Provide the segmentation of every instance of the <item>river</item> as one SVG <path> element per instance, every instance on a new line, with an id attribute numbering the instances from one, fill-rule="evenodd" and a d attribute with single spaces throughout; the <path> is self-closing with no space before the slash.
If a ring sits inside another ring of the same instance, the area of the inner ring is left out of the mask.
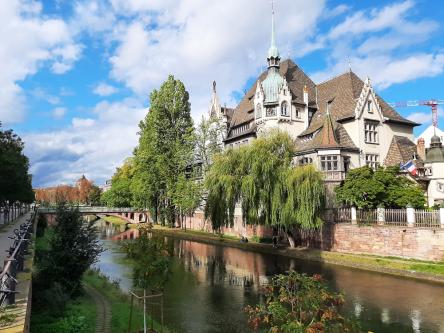
<path id="1" fill-rule="evenodd" d="M 378 333 L 444 333 L 444 286 L 437 284 L 342 267 L 323 263 L 300 260 L 228 247 L 166 237 L 168 243 L 174 250 L 174 259 L 171 276 L 166 288 L 164 316 L 166 325 L 179 333 L 227 333 L 250 332 L 246 326 L 246 318 L 242 310 L 247 305 L 259 302 L 260 298 L 258 291 L 261 284 L 266 282 L 273 274 L 281 273 L 292 269 L 309 274 L 319 273 L 327 280 L 331 288 L 344 294 L 346 301 L 343 311 L 345 315 L 357 318 L 361 323 L 363 330 Z M 121 232 L 120 228 L 107 223 L 103 220 L 98 223 L 103 244 L 107 250 L 103 253 L 97 265 L 104 274 L 120 281 L 121 288 L 126 291 L 132 288 L 131 269 L 120 260 L 125 255 L 118 251 L 118 243 L 110 239 Z M 128 239 L 131 231 L 127 231 Z"/>

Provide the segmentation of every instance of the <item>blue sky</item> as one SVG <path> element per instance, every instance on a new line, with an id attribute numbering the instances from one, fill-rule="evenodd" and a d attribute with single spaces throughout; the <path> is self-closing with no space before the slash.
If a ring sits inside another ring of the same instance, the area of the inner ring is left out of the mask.
<path id="1" fill-rule="evenodd" d="M 100 184 L 112 175 L 115 169 L 132 151 L 137 142 L 137 124 L 147 113 L 149 92 L 156 88 L 171 73 L 183 81 L 190 92 L 193 116 L 196 122 L 208 107 L 212 81 L 216 80 L 221 102 L 233 107 L 243 92 L 266 64 L 266 52 L 269 46 L 270 24 L 270 2 L 266 0 L 91 0 L 9 0 L 0 2 L 0 30 L 2 74 L 0 78 L 0 119 L 6 127 L 11 127 L 24 138 L 34 177 L 34 186 L 45 186 L 72 182 L 83 174 Z M 388 101 L 398 101 L 435 98 L 444 100 L 444 30 L 440 19 L 444 16 L 442 1 L 409 0 L 391 1 L 313 1 L 276 0 L 276 15 L 277 43 L 283 58 L 290 57 L 317 82 L 330 78 L 348 69 L 349 60 L 354 71 L 363 78 L 369 76 L 377 92 Z M 428 107 L 398 109 L 405 117 L 425 124 L 414 131 L 417 135 L 430 124 L 431 115 Z M 440 107 L 441 119 L 444 112 Z"/>

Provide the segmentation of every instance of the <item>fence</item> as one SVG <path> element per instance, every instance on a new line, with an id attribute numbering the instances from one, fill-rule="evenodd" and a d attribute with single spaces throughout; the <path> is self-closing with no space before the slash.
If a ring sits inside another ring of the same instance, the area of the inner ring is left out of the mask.
<path id="1" fill-rule="evenodd" d="M 440 227 L 440 217 L 439 210 L 428 211 L 424 210 L 415 210 L 415 227 L 424 227 L 428 228 L 433 227 Z"/>
<path id="2" fill-rule="evenodd" d="M 4 263 L 4 266 L 0 275 L 0 308 L 15 303 L 16 286 L 17 284 L 16 276 L 18 271 L 22 271 L 24 267 L 24 257 L 27 252 L 28 243 L 30 242 L 31 231 L 35 214 L 32 214 L 30 219 L 26 223 L 22 223 L 19 227 L 14 230 L 14 237 L 9 237 L 13 239 L 13 242 L 9 249 L 7 258 Z"/>
<path id="3" fill-rule="evenodd" d="M 412 208 L 400 209 L 388 209 L 382 208 L 365 210 L 352 207 L 348 208 L 326 209 L 323 214 L 324 221 L 332 223 L 347 223 L 363 225 L 376 225 L 399 226 L 408 227 L 431 228 L 444 228 L 444 207 L 437 210 L 416 210 Z"/>
<path id="4" fill-rule="evenodd" d="M 408 225 L 407 214 L 407 210 L 405 209 L 385 209 L 385 224 L 395 226 L 406 226 Z"/>

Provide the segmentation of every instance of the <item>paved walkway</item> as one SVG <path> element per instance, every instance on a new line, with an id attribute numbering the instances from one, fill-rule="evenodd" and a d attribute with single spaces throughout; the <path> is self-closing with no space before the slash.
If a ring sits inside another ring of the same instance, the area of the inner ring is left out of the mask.
<path id="1" fill-rule="evenodd" d="M 111 307 L 107 299 L 99 292 L 94 288 L 90 286 L 85 284 L 84 287 L 85 291 L 89 294 L 96 304 L 97 313 L 96 326 L 96 333 L 111 333 Z"/>
<path id="2" fill-rule="evenodd" d="M 7 252 L 5 252 L 9 249 L 13 242 L 13 240 L 7 237 L 11 236 L 13 236 L 14 229 L 19 227 L 20 224 L 26 222 L 26 221 L 30 216 L 30 211 L 22 216 L 19 217 L 15 220 L 5 225 L 0 225 L 0 267 L 3 267 L 4 263 L 5 258 L 6 260 Z"/>

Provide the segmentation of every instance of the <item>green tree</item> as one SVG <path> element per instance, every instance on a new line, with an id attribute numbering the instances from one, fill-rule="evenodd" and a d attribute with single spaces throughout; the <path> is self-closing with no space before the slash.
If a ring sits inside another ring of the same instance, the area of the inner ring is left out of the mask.
<path id="1" fill-rule="evenodd" d="M 28 203 L 34 202 L 34 193 L 32 187 L 32 176 L 28 173 L 29 167 L 29 159 L 23 154 L 24 144 L 20 137 L 15 134 L 12 130 L 2 130 L 1 123 L 0 121 L 0 205 L 4 205 L 7 201 L 11 203 L 18 201 Z"/>
<path id="2" fill-rule="evenodd" d="M 91 205 L 95 206 L 100 204 L 101 198 L 101 194 L 102 192 L 100 188 L 96 185 L 92 185 L 90 191 L 89 189 L 88 198 L 88 203 Z"/>
<path id="3" fill-rule="evenodd" d="M 325 282 L 322 281 L 321 276 L 315 275 L 312 277 L 292 271 L 287 275 L 276 275 L 272 280 L 265 288 L 265 302 L 256 306 L 248 306 L 244 309 L 249 318 L 249 323 L 252 328 L 256 330 L 263 328 L 267 328 L 269 333 L 314 333 L 323 332 L 327 333 L 360 332 L 359 328 L 356 324 L 344 318 L 340 313 L 340 309 L 344 302 L 343 296 L 329 291 Z"/>
<path id="4" fill-rule="evenodd" d="M 183 175 L 182 174 L 177 183 L 175 191 L 173 197 L 173 202 L 177 209 L 180 220 L 181 226 L 186 228 L 186 216 L 194 213 L 196 209 L 202 201 L 202 184 L 193 178 L 188 178 Z"/>
<path id="5" fill-rule="evenodd" d="M 202 116 L 201 120 L 198 125 L 196 131 L 196 138 L 195 142 L 196 150 L 196 155 L 202 163 L 204 176 L 212 163 L 213 158 L 215 154 L 222 152 L 223 148 L 223 144 L 221 144 L 220 140 L 222 136 L 223 127 L 221 123 L 221 120 L 214 116 L 209 117 L 208 119 Z"/>
<path id="6" fill-rule="evenodd" d="M 158 90 L 154 90 L 150 96 L 151 105 L 150 110 L 145 119 L 139 126 L 140 132 L 139 144 L 135 151 L 135 180 L 132 188 L 134 195 L 134 202 L 139 206 L 144 206 L 151 209 L 155 216 L 159 215 L 162 223 L 166 222 L 173 226 L 178 211 L 173 199 L 180 177 L 185 174 L 186 166 L 192 163 L 192 159 L 194 144 L 194 137 L 193 124 L 190 111 L 189 95 L 182 82 L 170 75 Z"/>
<path id="7" fill-rule="evenodd" d="M 84 273 L 92 264 L 96 262 L 100 254 L 103 250 L 99 242 L 96 229 L 92 223 L 85 222 L 78 209 L 68 207 L 64 205 L 59 205 L 57 209 L 55 226 L 49 234 L 48 248 L 45 254 L 37 259 L 37 285 L 39 290 L 44 290 L 60 286 L 65 293 L 71 297 L 75 295 L 79 292 L 81 285 L 81 280 Z"/>
<path id="8" fill-rule="evenodd" d="M 162 291 L 167 281 L 170 270 L 171 260 L 171 255 L 168 251 L 163 237 L 162 236 L 150 233 L 150 226 L 147 228 L 140 228 L 140 234 L 138 238 L 130 242 L 123 243 L 123 248 L 126 253 L 128 258 L 132 259 L 133 267 L 133 280 L 136 287 L 150 291 L 153 293 L 160 291 Z"/>
<path id="9" fill-rule="evenodd" d="M 349 171 L 343 183 L 335 189 L 338 202 L 354 206 L 365 209 L 370 209 L 382 206 L 389 208 L 404 208 L 409 204 L 416 208 L 423 208 L 426 202 L 423 191 L 418 184 L 404 176 L 399 174 L 399 167 L 380 167 L 375 171 L 366 165 L 365 167 L 357 168 Z"/>
<path id="10" fill-rule="evenodd" d="M 204 215 L 212 221 L 214 229 L 233 224 L 234 214 L 236 203 L 240 203 L 245 221 L 250 224 L 263 224 L 283 227 L 289 237 L 290 245 L 294 247 L 293 232 L 294 227 L 305 229 L 317 229 L 321 224 L 320 214 L 324 203 L 324 187 L 322 174 L 311 166 L 293 167 L 291 162 L 294 154 L 294 144 L 291 138 L 286 134 L 278 131 L 274 131 L 268 135 L 257 139 L 251 145 L 237 149 L 230 149 L 216 156 L 212 165 L 207 175 L 205 184 L 208 194 Z"/>
<path id="11" fill-rule="evenodd" d="M 101 202 L 106 205 L 110 207 L 130 207 L 133 199 L 133 196 L 131 190 L 131 183 L 134 173 L 134 164 L 132 158 L 128 158 L 120 168 L 117 168 L 116 173 L 113 175 L 112 180 L 111 188 L 107 191 L 102 193 L 101 198 Z"/>

